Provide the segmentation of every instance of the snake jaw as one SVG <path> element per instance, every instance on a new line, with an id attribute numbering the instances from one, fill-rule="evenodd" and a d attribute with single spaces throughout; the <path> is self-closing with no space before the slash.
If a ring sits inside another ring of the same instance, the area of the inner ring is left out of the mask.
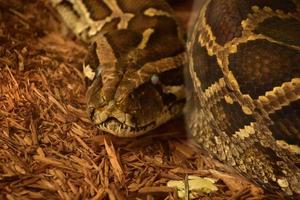
<path id="1" fill-rule="evenodd" d="M 100 108 L 96 108 L 92 106 L 89 107 L 88 111 L 91 119 L 97 126 L 99 128 L 104 131 L 108 132 L 114 135 L 121 137 L 134 137 L 142 134 L 154 128 L 156 124 L 154 120 L 146 123 L 141 124 L 134 118 L 133 114 L 129 114 L 121 111 L 115 103 L 116 102 L 112 100 L 104 107 Z"/>
<path id="2" fill-rule="evenodd" d="M 135 137 L 141 135 L 150 130 L 156 127 L 156 123 L 154 121 L 147 124 L 143 126 L 139 126 L 135 125 L 136 126 L 131 126 L 123 122 L 121 122 L 117 119 L 112 117 L 109 117 L 108 119 L 101 123 L 97 124 L 97 127 L 102 130 L 110 133 L 119 137 Z"/>
<path id="3" fill-rule="evenodd" d="M 110 110 L 106 108 L 90 108 L 89 110 L 91 119 L 96 125 L 99 129 L 112 134 L 119 137 L 135 137 L 146 133 L 154 129 L 163 124 L 171 119 L 176 117 L 180 115 L 182 111 L 183 107 L 185 103 L 184 100 L 182 100 L 175 103 L 171 104 L 167 106 L 164 106 L 159 114 L 149 120 L 142 122 L 138 121 L 133 114 L 125 113 L 117 109 L 117 106 L 113 106 L 114 109 Z"/>

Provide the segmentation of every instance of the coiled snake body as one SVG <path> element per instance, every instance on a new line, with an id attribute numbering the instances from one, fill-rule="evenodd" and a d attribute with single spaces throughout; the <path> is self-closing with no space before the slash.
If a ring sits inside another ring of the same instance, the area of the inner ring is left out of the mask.
<path id="1" fill-rule="evenodd" d="M 194 29 L 187 43 L 187 55 L 186 57 L 183 35 L 168 4 L 162 0 L 105 0 L 101 1 L 65 0 L 51 0 L 67 25 L 82 39 L 92 44 L 84 66 L 84 72 L 90 83 L 87 94 L 89 111 L 92 121 L 101 129 L 122 137 L 131 137 L 140 135 L 181 114 L 186 100 L 185 113 L 188 131 L 201 146 L 220 160 L 234 167 L 237 171 L 268 189 L 275 189 L 289 195 L 300 195 L 300 189 L 300 64 L 300 2 L 296 0 L 215 0 L 206 0 L 198 15 Z M 188 66 L 185 70 L 185 77 L 187 96 L 185 101 L 184 94 L 183 67 L 187 58 Z"/>

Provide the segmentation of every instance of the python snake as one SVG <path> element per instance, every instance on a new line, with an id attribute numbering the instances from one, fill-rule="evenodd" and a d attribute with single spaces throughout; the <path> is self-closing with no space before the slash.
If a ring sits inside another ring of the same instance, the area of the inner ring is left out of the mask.
<path id="1" fill-rule="evenodd" d="M 89 87 L 87 94 L 88 111 L 93 122 L 101 129 L 121 137 L 133 137 L 143 134 L 180 115 L 184 106 L 187 130 L 201 146 L 221 161 L 235 168 L 238 172 L 267 189 L 279 191 L 291 196 L 300 195 L 300 38 L 300 0 L 205 0 L 186 46 L 183 33 L 170 6 L 163 0 L 51 0 L 65 23 L 81 39 L 91 44 L 84 66 L 84 72 L 88 80 Z M 188 66 L 184 69 L 186 62 Z"/>

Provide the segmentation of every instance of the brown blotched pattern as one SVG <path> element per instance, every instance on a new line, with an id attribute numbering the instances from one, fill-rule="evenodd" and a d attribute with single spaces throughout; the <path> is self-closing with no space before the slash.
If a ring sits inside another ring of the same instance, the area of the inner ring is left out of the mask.
<path id="1" fill-rule="evenodd" d="M 253 181 L 263 186 L 267 189 L 279 191 L 296 199 L 300 194 L 300 121 L 299 117 L 300 87 L 300 16 L 300 1 L 260 0 L 208 0 L 200 11 L 198 19 L 189 41 L 189 65 L 186 76 L 193 84 L 188 84 L 188 100 L 186 109 L 187 125 L 190 132 L 202 147 L 213 154 L 217 158 L 232 166 Z"/>
<path id="2" fill-rule="evenodd" d="M 240 86 L 240 89 L 243 94 L 249 94 L 254 99 L 258 98 L 258 96 L 263 96 L 266 91 L 269 91 L 285 82 L 289 82 L 294 77 L 300 77 L 299 62 L 300 64 L 300 55 L 299 50 L 285 45 L 281 45 L 264 40 L 256 40 L 238 45 L 236 53 L 229 55 L 229 69 L 232 71 Z"/>

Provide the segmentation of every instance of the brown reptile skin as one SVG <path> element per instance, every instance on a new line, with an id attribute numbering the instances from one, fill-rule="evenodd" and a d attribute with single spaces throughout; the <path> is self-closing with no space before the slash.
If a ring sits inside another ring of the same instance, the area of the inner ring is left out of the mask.
<path id="1" fill-rule="evenodd" d="M 239 172 L 267 189 L 275 191 L 282 191 L 291 197 L 298 198 L 300 193 L 300 73 L 300 22 L 299 1 L 261 0 L 208 0 L 200 11 L 194 31 L 189 40 L 188 47 L 189 54 L 188 59 L 189 65 L 186 75 L 186 84 L 188 88 L 188 101 L 185 109 L 187 126 L 189 131 L 200 145 L 220 160 L 235 168 Z"/>

